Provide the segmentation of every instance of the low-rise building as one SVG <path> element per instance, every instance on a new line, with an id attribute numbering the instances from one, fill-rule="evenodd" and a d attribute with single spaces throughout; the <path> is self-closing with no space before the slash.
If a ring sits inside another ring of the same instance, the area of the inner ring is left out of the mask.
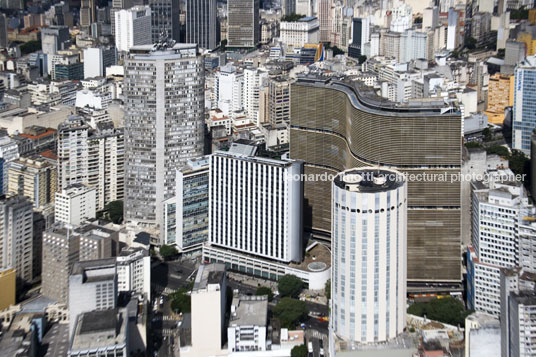
<path id="1" fill-rule="evenodd" d="M 267 329 L 268 321 L 267 317 L 268 311 L 268 296 L 242 296 L 234 298 L 231 305 L 231 312 L 229 324 L 227 331 L 229 352 L 258 351 L 264 351 L 268 350 L 270 346 L 270 342 L 267 338 Z"/>
<path id="2" fill-rule="evenodd" d="M 128 346 L 129 318 L 127 313 L 127 309 L 121 309 L 114 308 L 98 311 L 93 311 L 82 313 L 76 317 L 75 327 L 70 346 L 68 355 L 71 357 L 86 356 L 94 354 L 101 356 L 129 356 L 129 351 Z"/>

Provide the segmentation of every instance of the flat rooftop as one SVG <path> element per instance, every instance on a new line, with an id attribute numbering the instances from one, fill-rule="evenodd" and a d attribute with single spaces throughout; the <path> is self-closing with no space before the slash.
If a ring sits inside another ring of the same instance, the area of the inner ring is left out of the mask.
<path id="1" fill-rule="evenodd" d="M 357 192 L 370 193 L 390 191 L 402 186 L 406 181 L 403 175 L 391 170 L 379 169 L 365 169 L 353 169 L 347 170 L 337 175 L 334 179 L 334 183 L 337 187 L 353 192 Z"/>
<path id="2" fill-rule="evenodd" d="M 71 351 L 88 351 L 110 346 L 122 346 L 126 345 L 126 336 L 127 318 L 125 309 L 110 309 L 106 310 L 89 312 L 79 315 L 72 340 Z"/>
<path id="3" fill-rule="evenodd" d="M 267 326 L 268 302 L 267 296 L 241 296 L 237 299 L 233 299 L 233 303 L 236 307 L 236 310 L 231 315 L 229 323 L 229 326 Z"/>
<path id="4" fill-rule="evenodd" d="M 221 263 L 213 263 L 209 264 L 201 264 L 196 275 L 193 288 L 193 292 L 206 289 L 208 285 L 217 284 L 221 285 L 225 277 L 226 272 L 226 268 L 225 264 Z"/>

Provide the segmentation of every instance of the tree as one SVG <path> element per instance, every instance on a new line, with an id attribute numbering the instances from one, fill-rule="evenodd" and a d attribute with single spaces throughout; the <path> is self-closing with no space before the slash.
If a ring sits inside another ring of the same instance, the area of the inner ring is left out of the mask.
<path id="1" fill-rule="evenodd" d="M 291 351 L 291 357 L 307 357 L 307 348 L 304 343 L 303 345 L 294 346 Z"/>
<path id="2" fill-rule="evenodd" d="M 303 287 L 303 281 L 295 275 L 288 274 L 281 277 L 278 282 L 278 288 L 279 292 L 282 297 L 292 297 L 294 298 L 298 297 Z"/>
<path id="3" fill-rule="evenodd" d="M 29 41 L 24 43 L 20 46 L 21 54 L 24 55 L 35 52 L 41 50 L 41 42 L 40 40 L 37 40 L 33 41 Z"/>
<path id="4" fill-rule="evenodd" d="M 482 131 L 484 138 L 485 141 L 490 141 L 492 138 L 492 134 L 491 129 L 487 127 L 488 128 L 486 128 Z"/>
<path id="5" fill-rule="evenodd" d="M 305 15 L 299 14 L 288 14 L 290 15 L 283 16 L 281 19 L 281 21 L 290 22 L 295 22 L 299 20 L 304 17 L 305 17 Z"/>
<path id="6" fill-rule="evenodd" d="M 329 300 L 331 296 L 331 279 L 328 279 L 325 284 L 325 288 L 324 290 L 326 298 Z"/>
<path id="7" fill-rule="evenodd" d="M 281 326 L 290 329 L 294 329 L 297 323 L 304 321 L 308 315 L 308 311 L 305 302 L 288 297 L 283 297 L 279 302 L 274 308 L 274 315 L 281 321 Z"/>
<path id="8" fill-rule="evenodd" d="M 482 146 L 479 142 L 473 141 L 472 142 L 468 142 L 464 144 L 466 148 L 481 148 Z"/>
<path id="9" fill-rule="evenodd" d="M 512 153 L 509 158 L 509 167 L 515 175 L 523 175 L 523 182 L 525 187 L 529 188 L 532 179 L 536 179 L 530 176 L 530 160 L 522 151 L 516 150 L 512 150 Z"/>
<path id="10" fill-rule="evenodd" d="M 477 40 L 475 38 L 471 37 L 470 37 L 466 39 L 465 44 L 467 48 L 471 50 L 476 48 Z"/>
<path id="11" fill-rule="evenodd" d="M 272 301 L 273 297 L 273 293 L 271 289 L 268 287 L 267 287 L 262 286 L 257 288 L 256 293 L 257 296 L 266 295 L 268 296 L 268 300 L 271 301 Z"/>
<path id="12" fill-rule="evenodd" d="M 113 223 L 120 224 L 123 220 L 123 201 L 119 200 L 109 202 L 99 214 L 99 216 L 105 219 L 107 219 L 113 222 Z"/>
<path id="13" fill-rule="evenodd" d="M 191 296 L 187 294 L 188 290 L 185 288 L 181 288 L 173 293 L 169 295 L 171 302 L 171 309 L 176 313 L 187 313 L 191 311 Z"/>
<path id="14" fill-rule="evenodd" d="M 494 154 L 507 158 L 509 158 L 510 154 L 509 150 L 505 146 L 497 145 L 495 146 L 494 146 L 487 148 L 486 149 L 487 154 L 491 155 Z"/>
<path id="15" fill-rule="evenodd" d="M 464 327 L 465 319 L 473 311 L 469 310 L 465 310 L 463 303 L 457 299 L 450 297 L 446 297 L 441 299 L 435 299 L 428 302 L 413 303 L 408 309 L 408 313 L 423 317 L 425 314 L 428 319 L 434 320 L 455 326 L 459 325 Z"/>
<path id="16" fill-rule="evenodd" d="M 159 252 L 161 256 L 164 260 L 168 260 L 173 257 L 177 255 L 178 253 L 177 249 L 173 246 L 169 245 L 162 245 L 160 248 Z"/>

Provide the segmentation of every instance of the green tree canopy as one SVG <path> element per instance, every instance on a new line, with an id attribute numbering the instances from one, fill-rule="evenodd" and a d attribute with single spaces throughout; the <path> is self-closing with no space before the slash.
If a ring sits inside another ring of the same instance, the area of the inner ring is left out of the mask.
<path id="1" fill-rule="evenodd" d="M 306 347 L 305 344 L 301 344 L 303 345 L 294 346 L 291 351 L 291 357 L 307 357 L 307 352 L 308 352 Z"/>
<path id="2" fill-rule="evenodd" d="M 450 297 L 439 299 L 434 299 L 428 302 L 420 302 L 412 304 L 408 309 L 408 313 L 422 317 L 425 315 L 429 319 L 434 320 L 455 326 L 459 325 L 464 327 L 465 319 L 472 311 L 470 310 L 465 310 L 463 303 L 457 299 Z"/>
<path id="3" fill-rule="evenodd" d="M 187 294 L 188 290 L 185 288 L 181 288 L 173 293 L 169 295 L 171 302 L 171 308 L 174 312 L 179 313 L 187 313 L 191 311 L 191 296 Z"/>
<path id="4" fill-rule="evenodd" d="M 160 248 L 159 252 L 162 257 L 164 260 L 168 260 L 173 257 L 177 255 L 178 253 L 177 249 L 173 246 L 169 245 L 162 245 Z"/>
<path id="5" fill-rule="evenodd" d="M 20 47 L 21 53 L 23 55 L 24 55 L 35 52 L 41 50 L 41 41 L 39 40 L 32 41 L 34 40 L 23 43 Z"/>
<path id="6" fill-rule="evenodd" d="M 295 275 L 288 274 L 281 277 L 278 282 L 278 286 L 279 294 L 283 297 L 291 297 L 295 298 L 298 297 L 303 287 L 303 281 Z"/>
<path id="7" fill-rule="evenodd" d="M 294 22 L 299 20 L 304 17 L 305 17 L 305 15 L 299 14 L 288 14 L 290 15 L 286 15 L 281 18 L 281 21 L 290 22 Z"/>
<path id="8" fill-rule="evenodd" d="M 123 201 L 119 200 L 109 202 L 99 214 L 100 217 L 111 221 L 114 223 L 118 224 L 122 223 L 123 219 Z"/>
<path id="9" fill-rule="evenodd" d="M 305 302 L 288 297 L 283 297 L 279 302 L 274 308 L 274 315 L 281 321 L 281 326 L 290 329 L 294 329 L 297 323 L 304 321 L 307 318 L 308 314 L 307 308 Z"/>
<path id="10" fill-rule="evenodd" d="M 273 293 L 271 289 L 268 287 L 267 287 L 262 286 L 257 288 L 256 293 L 257 296 L 266 295 L 268 295 L 268 300 L 271 301 L 272 301 L 273 297 Z"/>

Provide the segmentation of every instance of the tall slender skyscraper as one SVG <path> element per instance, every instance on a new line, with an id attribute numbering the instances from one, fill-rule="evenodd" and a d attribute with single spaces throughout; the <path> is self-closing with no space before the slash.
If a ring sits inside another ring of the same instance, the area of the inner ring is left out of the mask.
<path id="1" fill-rule="evenodd" d="M 217 4 L 216 0 L 187 0 L 186 21 L 186 42 L 191 43 L 196 43 L 200 48 L 213 50 L 219 45 L 219 33 L 217 30 Z"/>
<path id="2" fill-rule="evenodd" d="M 151 8 L 152 32 L 152 39 L 153 43 L 159 42 L 163 33 L 169 38 L 178 41 L 180 40 L 179 7 L 179 0 L 149 0 L 148 4 Z"/>
<path id="3" fill-rule="evenodd" d="M 407 182 L 403 175 L 394 170 L 371 168 L 349 169 L 338 174 L 333 181 L 332 192 L 332 306 L 334 332 L 343 339 L 363 343 L 381 342 L 392 339 L 402 332 L 405 326 L 407 253 Z"/>
<path id="4" fill-rule="evenodd" d="M 228 46 L 231 47 L 254 48 L 260 41 L 259 10 L 259 0 L 229 0 L 227 4 L 228 12 Z"/>
<path id="5" fill-rule="evenodd" d="M 175 184 L 175 170 L 187 164 L 186 160 L 203 155 L 204 121 L 204 80 L 203 57 L 199 55 L 195 44 L 171 44 L 159 43 L 155 50 L 152 46 L 140 46 L 132 48 L 125 64 L 125 82 L 124 89 L 126 105 L 125 130 L 125 215 L 126 221 L 155 227 L 163 223 L 163 202 L 173 196 Z"/>

